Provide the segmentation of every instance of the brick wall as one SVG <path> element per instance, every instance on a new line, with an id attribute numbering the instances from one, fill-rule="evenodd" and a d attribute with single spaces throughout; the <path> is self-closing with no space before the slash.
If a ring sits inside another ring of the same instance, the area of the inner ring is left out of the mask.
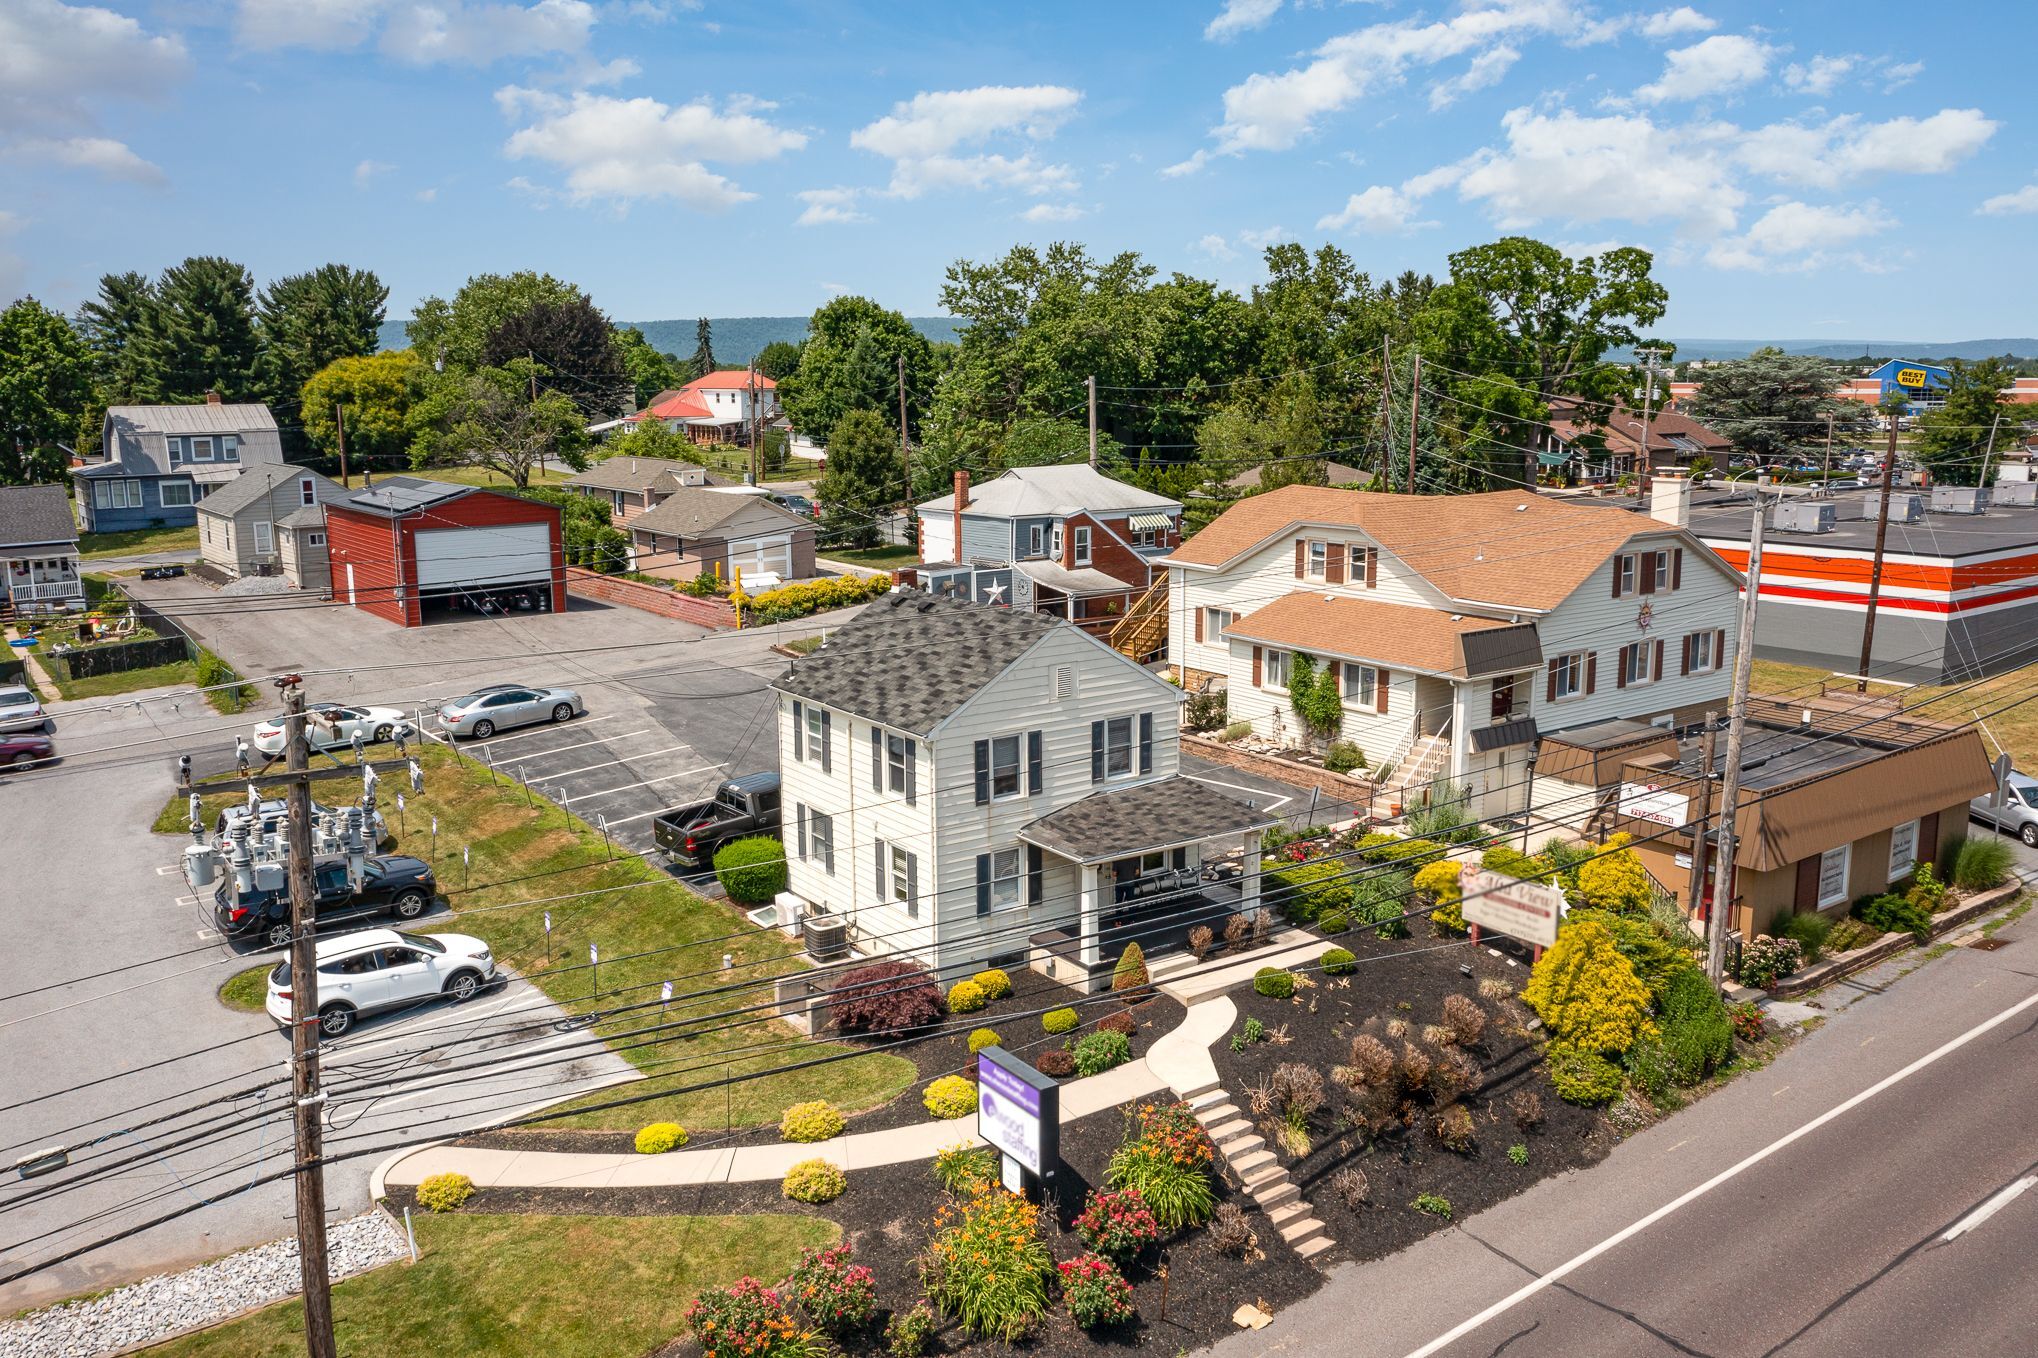
<path id="1" fill-rule="evenodd" d="M 1215 763 L 1294 786 L 1318 789 L 1324 797 L 1344 804 L 1326 803 L 1321 809 L 1318 820 L 1338 820 L 1365 815 L 1371 803 L 1373 783 L 1301 763 L 1236 749 L 1228 744 L 1184 732 L 1180 738 L 1181 751 Z M 1283 811 L 1301 811 L 1303 806 L 1288 806 Z M 1388 808 L 1384 804 L 1378 809 L 1384 814 Z"/>
<path id="2" fill-rule="evenodd" d="M 643 583 L 599 574 L 582 568 L 569 566 L 566 570 L 568 592 L 607 603 L 634 608 L 668 618 L 714 629 L 733 629 L 737 623 L 733 607 L 722 600 L 697 598 Z"/>

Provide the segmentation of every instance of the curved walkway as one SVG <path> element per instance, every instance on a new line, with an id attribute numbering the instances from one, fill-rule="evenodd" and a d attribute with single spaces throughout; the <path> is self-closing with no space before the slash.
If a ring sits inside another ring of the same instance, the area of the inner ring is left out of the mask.
<path id="1" fill-rule="evenodd" d="M 464 1173 L 479 1187 L 647 1187 L 778 1180 L 797 1162 L 819 1156 L 849 1171 L 929 1159 L 945 1148 L 976 1137 L 976 1119 L 971 1116 L 845 1136 L 821 1143 L 758 1142 L 652 1155 L 513 1150 L 440 1144 L 401 1151 L 378 1166 L 370 1184 L 372 1196 L 382 1198 L 388 1185 L 413 1185 L 434 1173 Z M 1216 1083 L 1207 1047 L 1230 1027 L 1237 1011 L 1222 998 L 1194 1005 L 1181 1025 L 1155 1039 L 1144 1058 L 1062 1087 L 1061 1112 L 1065 1123 L 1169 1089 L 1182 1096 Z"/>

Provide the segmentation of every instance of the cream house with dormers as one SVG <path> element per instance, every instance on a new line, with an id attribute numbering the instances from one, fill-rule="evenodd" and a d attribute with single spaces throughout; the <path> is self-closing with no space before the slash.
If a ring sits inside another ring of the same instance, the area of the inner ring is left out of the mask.
<path id="1" fill-rule="evenodd" d="M 867 955 L 901 954 L 953 977 L 986 964 L 1031 965 L 1071 984 L 1102 988 L 1126 940 L 1152 950 L 1179 946 L 1190 926 L 1258 908 L 1258 837 L 1273 819 L 1177 771 L 1180 690 L 1065 621 L 1038 614 L 902 591 L 875 601 L 775 681 L 784 837 L 791 890 L 809 911 L 846 919 L 852 944 Z M 1215 863 L 1237 855 L 1236 873 Z"/>
<path id="2" fill-rule="evenodd" d="M 1170 656 L 1189 688 L 1222 686 L 1231 721 L 1246 720 L 1263 736 L 1300 744 L 1305 736 L 1287 685 L 1298 652 L 1331 669 L 1345 700 L 1338 736 L 1356 743 L 1390 790 L 1419 797 L 1422 786 L 1446 777 L 1470 789 L 1481 818 L 1518 814 L 1525 806 L 1528 758 L 1544 735 L 1614 721 L 1683 725 L 1726 703 L 1741 576 L 1677 522 L 1690 490 L 1680 477 L 1664 477 L 1651 516 L 1513 491 L 1417 497 L 1294 485 L 1242 500 L 1165 560 L 1170 573 Z"/>

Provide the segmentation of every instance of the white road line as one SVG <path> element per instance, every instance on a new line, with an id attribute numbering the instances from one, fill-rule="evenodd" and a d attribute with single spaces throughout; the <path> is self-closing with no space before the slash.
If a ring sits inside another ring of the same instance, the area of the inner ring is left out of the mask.
<path id="1" fill-rule="evenodd" d="M 1942 1240 L 1949 1242 L 1979 1226 L 2028 1189 L 2038 1182 L 2038 1176 L 2027 1176 L 2004 1188 L 1943 1234 Z"/>
<path id="2" fill-rule="evenodd" d="M 619 826 L 640 820 L 662 815 L 673 808 L 662 808 L 662 809 L 644 812 L 625 817 L 614 818 L 607 821 L 608 827 L 612 830 Z"/>
<path id="3" fill-rule="evenodd" d="M 545 758 L 579 749 L 606 745 L 609 741 L 626 739 L 645 733 L 650 728 L 643 728 L 638 730 L 600 738 L 558 748 L 524 753 L 515 757 L 510 764 L 499 763 L 495 766 L 499 769 L 516 767 L 516 760 L 525 760 Z"/>
<path id="4" fill-rule="evenodd" d="M 1254 798 L 1257 807 L 1257 799 L 1268 795 L 1265 790 L 1197 775 L 1186 775 L 1193 780 L 1246 793 Z M 1273 801 L 1257 808 L 1269 812 L 1293 800 L 1294 796 L 1276 796 Z"/>
<path id="5" fill-rule="evenodd" d="M 549 771 L 541 776 L 550 782 L 636 759 L 647 758 L 677 751 L 690 751 L 690 747 L 683 743 L 661 749 L 635 753 L 605 761 L 599 764 L 555 773 Z"/>
<path id="6" fill-rule="evenodd" d="M 1406 1358 L 1427 1358 L 1495 1319 L 1692 1202 L 1719 1187 L 1816 1130 L 2038 1004 L 2038 993 L 2034 993 L 1814 1118 L 1539 1277 L 1450 1330 L 1411 1352 Z"/>
<path id="7" fill-rule="evenodd" d="M 477 743 L 487 745 L 501 744 L 557 731 L 561 724 L 548 722 L 537 725 L 535 729 L 528 730 L 518 734 L 504 735 L 500 734 L 484 738 Z M 592 717 L 585 716 L 572 719 L 568 725 L 583 726 L 616 719 L 622 714 L 611 713 Z"/>
<path id="8" fill-rule="evenodd" d="M 706 765 L 671 775 L 627 784 L 604 790 L 580 794 L 563 799 L 559 804 L 564 805 L 594 797 L 601 797 L 688 777 L 719 768 L 719 765 Z"/>

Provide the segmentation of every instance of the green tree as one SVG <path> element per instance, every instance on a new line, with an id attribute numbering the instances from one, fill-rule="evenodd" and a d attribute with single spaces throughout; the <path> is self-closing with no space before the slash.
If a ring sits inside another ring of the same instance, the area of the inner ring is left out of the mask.
<path id="1" fill-rule="evenodd" d="M 1016 421 L 996 446 L 991 465 L 993 471 L 1017 467 L 1061 465 L 1087 461 L 1089 445 L 1087 425 L 1072 420 L 1037 417 Z M 1099 430 L 1097 464 L 1100 470 L 1114 474 L 1128 469 L 1130 464 L 1121 445 L 1110 435 Z"/>
<path id="2" fill-rule="evenodd" d="M 1256 381 L 1247 381 L 1229 404 L 1206 419 L 1196 432 L 1197 452 L 1211 479 L 1224 482 L 1247 470 L 1260 470 L 1259 491 L 1293 483 L 1326 484 L 1327 478 L 1325 422 L 1313 374 L 1298 371 L 1281 377 L 1264 395 Z"/>
<path id="3" fill-rule="evenodd" d="M 695 351 L 686 366 L 688 380 L 696 380 L 717 371 L 718 366 L 713 352 L 710 318 L 702 317 L 697 320 L 697 342 Z"/>
<path id="4" fill-rule="evenodd" d="M 507 319 L 541 302 L 565 303 L 582 297 L 576 286 L 547 274 L 521 271 L 507 275 L 483 274 L 470 277 L 449 302 L 432 295 L 419 302 L 405 330 L 419 359 L 442 371 L 469 371 L 486 365 L 485 352 L 489 340 Z"/>
<path id="5" fill-rule="evenodd" d="M 2007 398 L 2014 374 L 2002 360 L 1993 358 L 1973 362 L 1953 361 L 1950 365 L 1951 380 L 1942 405 L 1917 419 L 1915 454 L 1937 484 L 1982 485 L 1982 463 L 1992 441 L 1998 458 L 2003 450 L 2015 444 L 2033 422 L 2028 407 L 2009 405 Z"/>
<path id="6" fill-rule="evenodd" d="M 353 471 L 402 465 L 417 431 L 415 413 L 428 371 L 412 349 L 404 349 L 338 359 L 322 368 L 303 387 L 300 419 L 308 442 L 319 454 L 338 462 L 341 427 L 337 420 L 343 420 L 348 466 Z"/>
<path id="7" fill-rule="evenodd" d="M 564 393 L 590 422 L 618 417 L 627 409 L 635 389 L 609 319 L 582 293 L 537 299 L 501 318 L 484 342 L 480 356 L 484 367 L 501 368 L 519 358 L 535 363 L 540 390 Z"/>
<path id="8" fill-rule="evenodd" d="M 412 446 L 413 465 L 423 466 L 426 460 L 490 468 L 504 475 L 520 490 L 528 486 L 532 472 L 552 457 L 577 470 L 586 468 L 584 421 L 578 407 L 560 391 L 540 389 L 535 401 L 530 394 L 533 377 L 544 376 L 529 359 L 512 359 L 508 364 L 455 375 L 450 383 L 440 384 L 431 408 L 440 426 L 435 438 Z"/>
<path id="9" fill-rule="evenodd" d="M 257 332 L 262 346 L 260 368 L 266 400 L 288 413 L 310 379 L 335 361 L 375 353 L 386 312 L 388 289 L 373 272 L 328 263 L 312 271 L 279 278 L 262 290 L 257 311 Z"/>
<path id="10" fill-rule="evenodd" d="M 644 408 L 659 394 L 683 384 L 676 357 L 656 350 L 638 328 L 622 327 L 615 330 L 615 341 L 623 366 L 633 385 L 635 402 L 638 408 Z"/>
<path id="11" fill-rule="evenodd" d="M 94 378 L 105 401 L 112 404 L 153 402 L 161 395 L 161 375 L 146 356 L 143 338 L 158 307 L 153 284 L 144 274 L 132 272 L 102 275 L 97 296 L 80 307 L 76 322 L 92 354 Z M 96 441 L 98 421 L 93 421 L 93 437 Z"/>
<path id="12" fill-rule="evenodd" d="M 683 434 L 668 428 L 663 420 L 645 419 L 627 431 L 610 437 L 590 453 L 597 460 L 608 460 L 621 457 L 651 458 L 698 464 L 698 448 Z"/>
<path id="13" fill-rule="evenodd" d="M 894 434 L 872 410 L 853 410 L 846 412 L 828 435 L 828 458 L 816 492 L 823 507 L 823 523 L 831 541 L 857 547 L 876 546 L 880 533 L 874 519 L 899 503 L 904 485 L 904 474 Z"/>
<path id="14" fill-rule="evenodd" d="M 1694 375 L 1701 384 L 1689 407 L 1690 415 L 1731 441 L 1737 452 L 1767 464 L 1823 454 L 1829 418 L 1837 436 L 1848 436 L 1869 428 L 1867 413 L 1859 403 L 1838 398 L 1839 370 L 1827 360 L 1808 355 L 1790 355 L 1775 347 L 1764 347 L 1744 358 L 1710 365 Z"/>
<path id="15" fill-rule="evenodd" d="M 67 460 L 56 442 L 71 435 L 91 394 L 91 356 L 85 344 L 66 319 L 29 296 L 0 311 L 0 484 L 17 485 L 64 480 Z"/>
<path id="16" fill-rule="evenodd" d="M 796 372 L 803 356 L 803 344 L 780 340 L 765 345 L 758 353 L 755 360 L 762 375 L 781 382 L 790 377 Z"/>
<path id="17" fill-rule="evenodd" d="M 930 344 L 902 315 L 859 296 L 840 296 L 819 307 L 810 319 L 808 337 L 799 349 L 798 369 L 781 383 L 779 399 L 795 427 L 810 434 L 832 430 L 849 409 L 873 410 L 896 432 L 898 428 L 898 364 L 904 358 L 910 434 L 917 437 L 925 393 L 932 387 L 935 370 Z"/>
<path id="18" fill-rule="evenodd" d="M 259 399 L 263 390 L 258 368 L 261 347 L 255 324 L 253 280 L 245 267 L 223 257 L 192 257 L 165 271 L 154 290 L 157 305 L 149 311 L 139 338 L 142 361 L 157 383 L 156 398 L 172 402 L 196 400 L 211 390 L 228 402 Z"/>

